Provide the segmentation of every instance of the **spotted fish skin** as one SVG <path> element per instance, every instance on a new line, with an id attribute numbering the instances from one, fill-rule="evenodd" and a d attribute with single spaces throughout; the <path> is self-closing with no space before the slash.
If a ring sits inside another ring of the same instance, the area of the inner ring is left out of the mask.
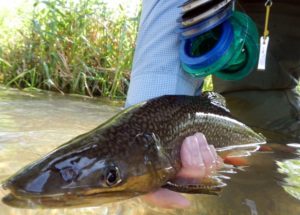
<path id="1" fill-rule="evenodd" d="M 197 132 L 201 132 L 205 135 L 208 142 L 218 148 L 230 146 L 257 143 L 264 143 L 265 139 L 262 135 L 255 132 L 250 128 L 232 117 L 229 111 L 225 106 L 225 101 L 219 100 L 224 98 L 218 94 L 210 92 L 206 92 L 199 96 L 174 96 L 170 95 L 161 97 L 138 105 L 131 110 L 128 117 L 129 127 L 134 128 L 140 128 L 140 131 L 146 134 L 154 134 L 159 141 L 164 149 L 168 151 L 167 155 L 174 153 L 176 146 L 181 146 L 181 141 L 186 137 L 192 135 Z"/>
<path id="2" fill-rule="evenodd" d="M 136 105 L 124 110 L 103 124 L 88 133 L 79 136 L 69 141 L 41 159 L 26 167 L 4 182 L 4 188 L 10 190 L 11 194 L 3 199 L 4 203 L 18 207 L 24 207 L 39 204 L 45 207 L 57 207 L 85 205 L 96 199 L 99 202 L 109 202 L 118 197 L 128 198 L 149 192 L 162 186 L 168 181 L 175 177 L 181 167 L 180 152 L 182 142 L 186 137 L 200 131 L 206 136 L 208 143 L 220 148 L 237 145 L 259 144 L 265 142 L 264 138 L 242 123 L 232 118 L 225 106 L 225 102 L 219 94 L 211 93 L 204 93 L 200 96 L 189 96 L 169 95 L 156 98 Z M 117 184 L 108 184 L 108 173 L 113 167 L 118 180 Z"/>

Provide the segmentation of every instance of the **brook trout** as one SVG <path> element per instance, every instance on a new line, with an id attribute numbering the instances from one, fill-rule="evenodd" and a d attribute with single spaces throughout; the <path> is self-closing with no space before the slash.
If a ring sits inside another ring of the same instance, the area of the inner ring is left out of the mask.
<path id="1" fill-rule="evenodd" d="M 204 93 L 200 96 L 195 97 L 189 96 L 164 96 L 141 103 L 123 111 L 93 130 L 77 137 L 64 144 L 41 159 L 22 169 L 3 183 L 2 187 L 11 193 L 2 199 L 4 203 L 16 207 L 59 207 L 96 205 L 129 198 L 150 192 L 163 186 L 182 192 L 189 192 L 189 188 L 180 189 L 169 182 L 174 178 L 181 168 L 180 151 L 184 138 L 200 131 L 206 136 L 208 143 L 213 145 L 218 149 L 234 146 L 240 147 L 265 143 L 265 138 L 242 123 L 232 118 L 225 106 L 223 98 L 215 93 Z M 196 188 L 190 192 L 197 192 Z M 201 185 L 198 190 L 201 194 Z"/>

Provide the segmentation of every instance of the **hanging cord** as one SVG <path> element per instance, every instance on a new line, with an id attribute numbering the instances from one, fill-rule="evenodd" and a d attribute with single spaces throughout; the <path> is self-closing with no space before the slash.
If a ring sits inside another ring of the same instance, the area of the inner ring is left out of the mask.
<path id="1" fill-rule="evenodd" d="M 271 8 L 273 4 L 272 0 L 267 0 L 265 3 L 266 10 L 265 23 L 263 35 L 260 40 L 260 51 L 258 65 L 258 70 L 260 70 L 264 71 L 266 68 L 266 62 L 267 52 L 269 41 L 269 37 L 270 33 L 269 30 L 269 26 L 270 14 Z"/>
<path id="2" fill-rule="evenodd" d="M 273 3 L 272 0 L 267 0 L 265 4 L 266 10 L 265 24 L 264 28 L 264 32 L 263 35 L 265 41 L 266 39 L 269 35 L 269 24 L 270 14 L 271 8 Z"/>

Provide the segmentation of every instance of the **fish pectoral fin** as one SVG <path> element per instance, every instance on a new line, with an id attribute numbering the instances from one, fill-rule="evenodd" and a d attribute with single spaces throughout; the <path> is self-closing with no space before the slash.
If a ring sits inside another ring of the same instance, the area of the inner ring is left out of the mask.
<path id="1" fill-rule="evenodd" d="M 201 194 L 218 195 L 221 191 L 222 187 L 224 187 L 224 185 L 225 184 L 214 181 L 206 181 L 205 183 L 197 184 L 179 184 L 169 181 L 163 186 L 161 187 L 177 192 L 193 194 Z"/>

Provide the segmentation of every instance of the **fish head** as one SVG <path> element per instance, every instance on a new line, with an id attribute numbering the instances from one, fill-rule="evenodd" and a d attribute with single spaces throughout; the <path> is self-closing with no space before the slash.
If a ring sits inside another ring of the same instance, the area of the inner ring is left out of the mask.
<path id="1" fill-rule="evenodd" d="M 89 135 L 75 139 L 72 143 L 65 144 L 43 158 L 31 164 L 18 172 L 3 183 L 3 188 L 10 191 L 10 194 L 3 198 L 3 202 L 9 205 L 17 207 L 73 207 L 95 205 L 122 200 L 146 193 L 161 186 L 162 182 L 167 180 L 167 177 L 172 168 L 162 168 L 163 163 L 163 159 L 160 159 L 161 154 L 152 136 L 141 134 L 133 138 L 123 138 L 122 142 L 120 136 L 116 139 L 108 138 L 103 136 Z M 153 146 L 157 147 L 152 149 Z"/>

